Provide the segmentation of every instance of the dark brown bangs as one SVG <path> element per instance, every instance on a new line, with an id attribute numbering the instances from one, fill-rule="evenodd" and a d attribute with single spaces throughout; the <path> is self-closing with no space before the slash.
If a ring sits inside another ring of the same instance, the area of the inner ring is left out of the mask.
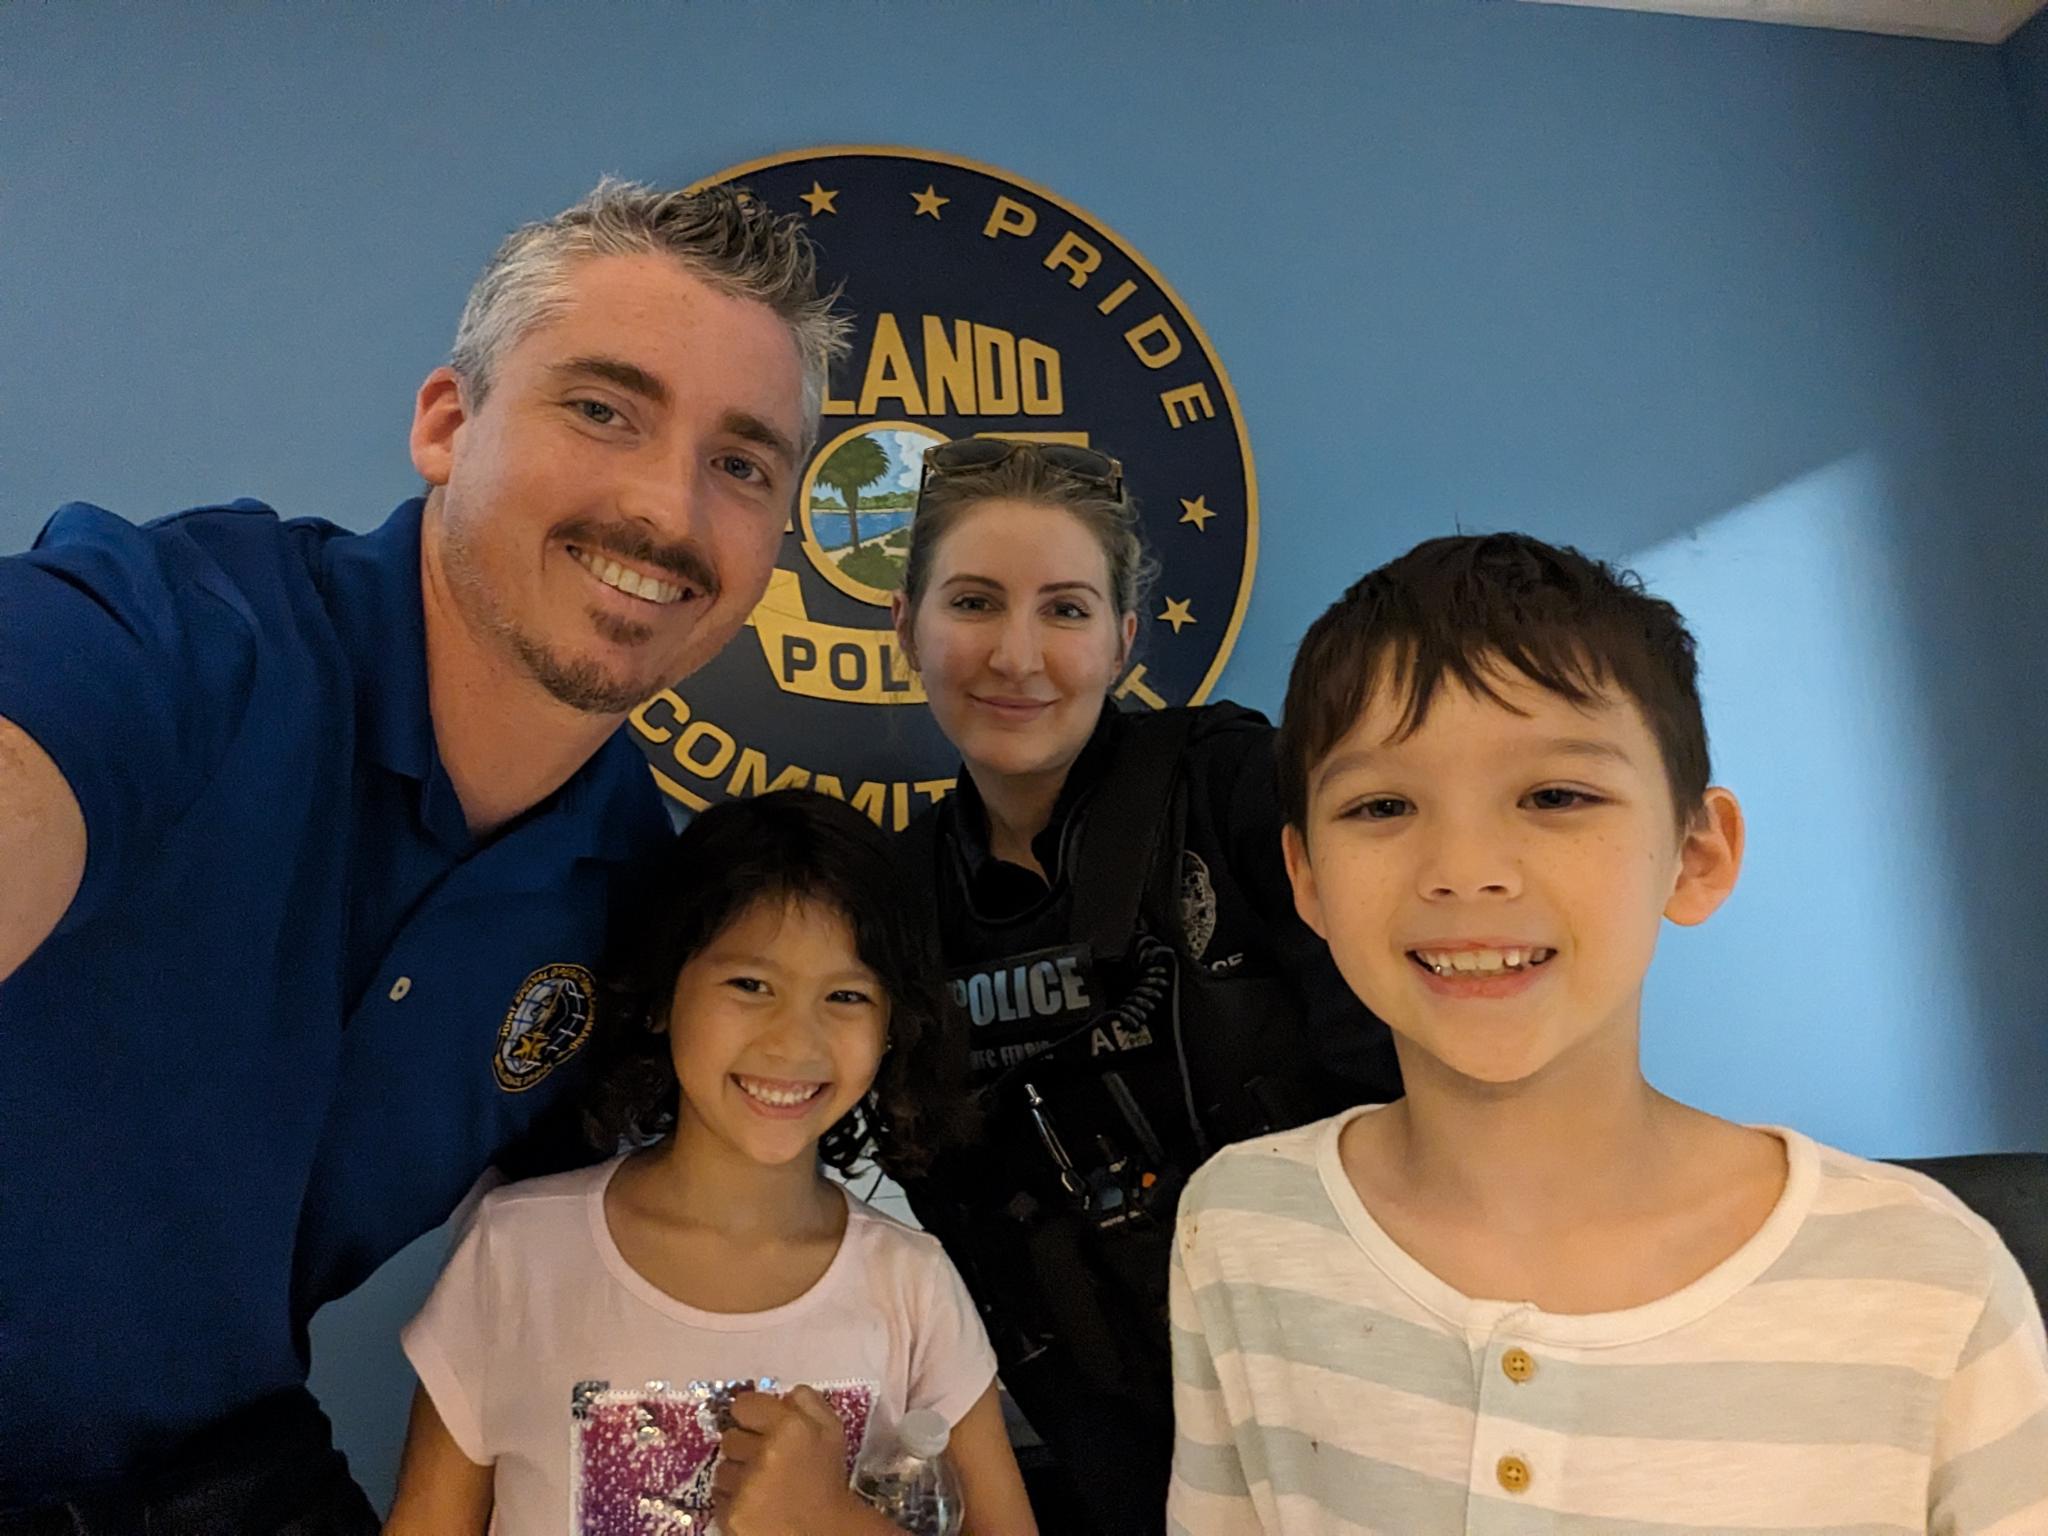
<path id="1" fill-rule="evenodd" d="M 1304 639 L 1291 672 L 1279 743 L 1282 806 L 1291 825 L 1304 825 L 1309 775 L 1365 712 L 1374 689 L 1389 688 L 1403 699 L 1396 740 L 1419 731 L 1447 679 L 1511 711 L 1500 685 L 1520 677 L 1582 709 L 1622 696 L 1637 704 L 1660 750 L 1680 827 L 1689 824 L 1702 801 L 1711 774 L 1706 731 L 1698 696 L 1695 645 L 1675 607 L 1647 593 L 1636 575 L 1520 534 L 1433 539 L 1364 577 L 1316 621 Z"/>

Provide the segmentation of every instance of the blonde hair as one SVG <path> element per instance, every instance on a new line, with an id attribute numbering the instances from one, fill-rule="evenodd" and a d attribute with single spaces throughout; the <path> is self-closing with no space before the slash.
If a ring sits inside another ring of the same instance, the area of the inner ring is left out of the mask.
<path id="1" fill-rule="evenodd" d="M 1031 444 L 1021 444 L 1009 456 L 993 466 L 933 475 L 923 486 L 911 526 L 902 586 L 907 610 L 913 617 L 927 588 L 938 546 L 965 514 L 981 503 L 994 500 L 1013 500 L 1061 509 L 1071 515 L 1093 535 L 1107 560 L 1110 598 L 1118 615 L 1136 613 L 1159 567 L 1144 547 L 1136 506 L 1127 496 L 1116 496 L 1105 486 L 1078 477 L 1047 461 Z"/>

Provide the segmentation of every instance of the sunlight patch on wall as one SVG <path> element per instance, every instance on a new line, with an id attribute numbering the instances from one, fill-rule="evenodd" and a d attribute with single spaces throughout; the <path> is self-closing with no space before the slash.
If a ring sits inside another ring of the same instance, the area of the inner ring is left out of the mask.
<path id="1" fill-rule="evenodd" d="M 1961 930 L 1939 809 L 1940 775 L 1916 681 L 1934 670 L 1914 649 L 1885 530 L 1898 515 L 1880 461 L 1867 453 L 1844 458 L 1629 560 L 1656 592 L 1677 604 L 1698 636 L 1716 779 L 1736 791 L 1749 816 L 1749 851 L 1740 886 L 1726 907 L 1701 930 L 1667 929 L 1645 998 L 1645 1061 L 1654 1081 L 1678 1096 L 1737 1119 L 1786 1122 L 1866 1156 L 1980 1149 L 1990 1117 L 1974 1029 L 1967 937 Z"/>

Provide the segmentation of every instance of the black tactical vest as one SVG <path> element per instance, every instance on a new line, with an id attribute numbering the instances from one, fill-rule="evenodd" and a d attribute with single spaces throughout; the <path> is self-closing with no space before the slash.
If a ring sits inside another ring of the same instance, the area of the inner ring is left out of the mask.
<path id="1" fill-rule="evenodd" d="M 978 1146 L 952 1156 L 906 1189 L 918 1218 L 943 1241 L 980 1305 L 1011 1393 L 1072 1474 L 1105 1536 L 1139 1536 L 1162 1528 L 1173 1424 L 1165 1306 L 1171 1235 L 1184 1180 L 1219 1145 L 1337 1112 L 1351 1096 L 1314 1066 L 1293 993 L 1279 976 L 1215 976 L 1188 959 L 1189 900 L 1181 879 L 1187 791 L 1179 773 L 1196 711 L 1127 716 L 1097 784 L 1071 817 L 1060 864 L 1072 896 L 1019 923 L 988 924 L 972 909 L 964 860 L 928 815 L 902 837 L 908 876 L 941 940 L 952 1000 L 951 1027 L 965 1031 L 975 1093 L 986 1119 Z"/>

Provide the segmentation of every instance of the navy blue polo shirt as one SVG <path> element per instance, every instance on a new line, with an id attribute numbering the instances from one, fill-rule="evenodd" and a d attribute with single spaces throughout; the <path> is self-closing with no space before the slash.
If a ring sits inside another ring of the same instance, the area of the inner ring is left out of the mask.
<path id="1" fill-rule="evenodd" d="M 277 515 L 253 501 L 196 510 L 140 528 L 83 503 L 61 508 L 29 553 L 0 560 L 0 710 L 51 754 L 79 799 L 89 834 L 84 885 L 56 931 L 0 990 L 0 1510 L 55 1501 L 140 1469 L 199 1426 L 264 1394 L 304 1382 L 306 1320 L 410 1240 L 441 1222 L 492 1160 L 579 1082 L 602 1006 L 595 978 L 610 905 L 670 829 L 642 756 L 618 735 L 561 790 L 487 842 L 473 841 L 435 747 L 427 697 L 419 558 L 421 504 L 413 500 L 368 535 Z"/>

